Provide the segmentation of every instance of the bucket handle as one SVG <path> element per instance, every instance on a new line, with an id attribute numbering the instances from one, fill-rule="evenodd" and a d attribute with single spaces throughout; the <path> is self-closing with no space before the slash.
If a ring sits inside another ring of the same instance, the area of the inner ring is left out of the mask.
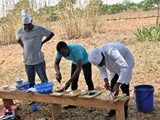
<path id="1" fill-rule="evenodd" d="M 152 90 L 145 99 L 141 100 L 140 101 L 136 100 L 137 102 L 141 103 L 148 99 L 150 96 L 154 91 L 155 90 Z"/>

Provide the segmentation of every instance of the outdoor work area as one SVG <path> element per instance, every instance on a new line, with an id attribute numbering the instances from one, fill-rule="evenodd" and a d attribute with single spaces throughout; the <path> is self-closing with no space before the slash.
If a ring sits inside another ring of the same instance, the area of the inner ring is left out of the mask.
<path id="1" fill-rule="evenodd" d="M 103 0 L 64 0 L 54 1 L 46 0 L 42 1 L 18 0 L 2 0 L 0 3 L 0 90 L 0 120 L 159 120 L 160 116 L 159 112 L 160 110 L 160 73 L 160 23 L 159 19 L 160 11 L 160 0 L 141 0 L 137 1 L 131 0 L 115 0 L 111 1 Z"/>

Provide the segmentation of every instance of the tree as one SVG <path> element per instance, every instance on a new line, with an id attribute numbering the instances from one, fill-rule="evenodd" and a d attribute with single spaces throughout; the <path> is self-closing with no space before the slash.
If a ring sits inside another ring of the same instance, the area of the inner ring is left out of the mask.
<path id="1" fill-rule="evenodd" d="M 154 4 L 157 5 L 158 9 L 158 13 L 156 23 L 157 26 L 159 24 L 159 20 L 160 12 L 160 0 L 153 0 Z"/>
<path id="2" fill-rule="evenodd" d="M 159 23 L 160 9 L 160 0 L 144 0 L 145 4 L 148 5 L 153 6 L 157 6 L 158 13 L 156 23 L 157 26 Z"/>

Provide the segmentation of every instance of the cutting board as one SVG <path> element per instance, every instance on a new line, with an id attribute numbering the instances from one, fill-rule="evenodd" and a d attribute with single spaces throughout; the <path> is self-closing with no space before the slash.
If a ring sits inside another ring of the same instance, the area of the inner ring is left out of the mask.
<path id="1" fill-rule="evenodd" d="M 79 94 L 80 96 L 81 90 L 73 90 L 75 91 L 71 91 L 65 94 L 63 94 L 63 96 L 74 97 L 78 96 Z"/>
<path id="2" fill-rule="evenodd" d="M 109 99 L 109 95 L 108 94 L 110 93 L 105 94 L 107 93 L 103 93 L 103 94 L 100 95 L 102 96 L 98 96 L 100 100 L 101 99 L 103 101 L 107 101 L 113 103 L 118 101 L 122 99 L 127 95 L 122 93 L 118 94 L 118 96 L 112 100 Z"/>
<path id="3" fill-rule="evenodd" d="M 122 94 L 124 93 L 120 94 L 116 97 L 116 98 L 112 100 L 112 102 L 116 102 L 126 96 L 126 94 Z"/>
<path id="4" fill-rule="evenodd" d="M 64 91 L 62 92 L 54 92 L 49 95 L 57 96 L 61 96 L 71 91 Z"/>
<path id="5" fill-rule="evenodd" d="M 86 98 L 90 99 L 95 97 L 101 94 L 102 92 L 103 91 L 98 91 L 98 89 L 94 95 L 89 95 L 88 93 L 84 95 L 78 97 Z"/>

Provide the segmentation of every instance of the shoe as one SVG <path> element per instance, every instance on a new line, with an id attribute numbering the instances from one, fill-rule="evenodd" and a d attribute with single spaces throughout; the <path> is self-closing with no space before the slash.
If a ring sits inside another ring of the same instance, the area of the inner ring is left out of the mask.
<path id="1" fill-rule="evenodd" d="M 76 106 L 72 105 L 67 105 L 63 106 L 63 109 L 76 108 Z"/>
<path id="2" fill-rule="evenodd" d="M 107 117 L 111 117 L 115 115 L 116 114 L 115 110 L 111 110 L 104 116 Z"/>
<path id="3" fill-rule="evenodd" d="M 96 108 L 94 107 L 89 107 L 88 110 L 90 112 L 92 112 L 96 110 Z"/>

